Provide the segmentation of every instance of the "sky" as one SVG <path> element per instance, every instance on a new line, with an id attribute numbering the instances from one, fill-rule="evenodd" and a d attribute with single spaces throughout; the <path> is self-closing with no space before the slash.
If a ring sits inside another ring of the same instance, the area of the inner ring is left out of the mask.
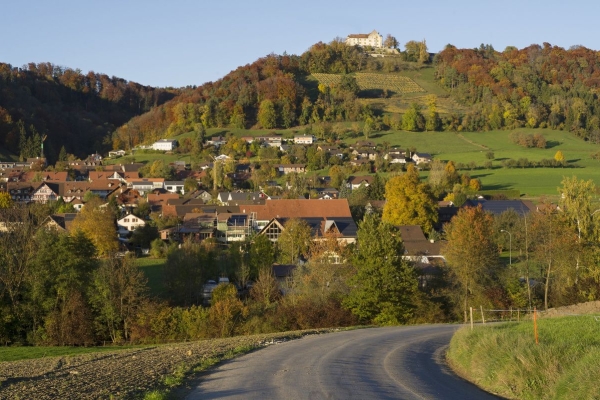
<path id="1" fill-rule="evenodd" d="M 398 39 L 401 49 L 408 40 L 425 40 L 430 52 L 439 52 L 448 43 L 460 48 L 472 48 L 488 43 L 501 52 L 507 46 L 524 47 L 545 42 L 565 48 L 580 45 L 600 51 L 599 1 L 566 0 L 454 0 L 405 1 L 399 0 L 361 1 L 319 0 L 290 1 L 258 0 L 161 0 L 30 0 L 5 2 L 0 9 L 0 61 L 18 68 L 30 62 L 46 62 L 87 72 L 93 71 L 156 87 L 183 87 L 217 80 L 238 67 L 270 54 L 301 54 L 319 41 L 325 42 L 354 33 L 368 33 L 376 29 L 384 37 L 389 33 Z"/>

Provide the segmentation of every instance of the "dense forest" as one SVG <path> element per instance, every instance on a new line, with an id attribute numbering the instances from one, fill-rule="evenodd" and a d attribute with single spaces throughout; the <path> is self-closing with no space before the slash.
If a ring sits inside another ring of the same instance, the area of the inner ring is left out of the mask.
<path id="1" fill-rule="evenodd" d="M 458 49 L 450 44 L 435 57 L 436 78 L 460 102 L 471 108 L 462 118 L 461 129 L 475 131 L 524 127 L 547 127 L 569 131 L 582 138 L 596 142 L 600 141 L 600 109 L 598 103 L 598 90 L 600 86 L 600 53 L 581 46 L 574 46 L 567 50 L 546 43 L 519 50 L 511 46 L 501 52 L 495 51 L 491 45 L 482 45 L 477 49 Z"/>
<path id="2" fill-rule="evenodd" d="M 63 145 L 66 152 L 83 157 L 93 151 L 102 151 L 108 147 L 102 141 L 118 127 L 137 115 L 144 113 L 172 98 L 181 91 L 153 88 L 91 71 L 84 75 L 81 71 L 54 65 L 50 63 L 30 64 L 19 68 L 0 62 L 0 146 L 24 158 L 28 157 L 39 156 L 41 138 L 47 135 L 44 150 L 46 156 L 54 163 Z"/>
<path id="3" fill-rule="evenodd" d="M 593 142 L 600 142 L 600 122 L 597 91 L 600 86 L 600 60 L 596 51 L 579 46 L 565 49 L 545 43 L 521 49 L 508 47 L 501 53 L 488 44 L 475 49 L 458 49 L 450 44 L 431 60 L 427 55 L 425 42 L 407 42 L 404 51 L 393 57 L 370 57 L 366 48 L 346 46 L 339 38 L 327 44 L 318 42 L 301 55 L 268 55 L 231 72 L 218 81 L 182 90 L 157 89 L 92 72 L 86 73 L 45 63 L 14 68 L 7 64 L 0 64 L 0 144 L 21 157 L 37 155 L 38 143 L 47 133 L 46 152 L 53 161 L 59 153 L 61 145 L 66 144 L 66 152 L 81 156 L 92 151 L 105 151 L 111 148 L 131 148 L 139 144 L 192 131 L 202 136 L 207 128 L 216 127 L 273 129 L 341 121 L 355 121 L 372 124 L 370 131 L 382 129 L 476 131 L 524 127 L 561 129 Z M 420 106 L 412 106 L 407 114 L 414 114 L 413 125 L 371 109 L 359 99 L 363 94 L 351 74 L 355 72 L 374 72 L 391 73 L 424 67 L 435 68 L 435 79 L 466 111 L 459 115 L 435 115 L 434 119 L 422 114 Z M 314 73 L 342 74 L 338 85 L 320 85 L 308 76 Z"/>

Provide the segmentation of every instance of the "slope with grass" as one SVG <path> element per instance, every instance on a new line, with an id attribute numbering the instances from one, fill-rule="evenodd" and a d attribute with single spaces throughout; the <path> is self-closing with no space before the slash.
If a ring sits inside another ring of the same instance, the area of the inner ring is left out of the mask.
<path id="1" fill-rule="evenodd" d="M 538 320 L 539 344 L 535 344 L 533 322 L 510 323 L 499 325 L 480 326 L 472 331 L 468 328 L 463 328 L 454 335 L 447 354 L 447 359 L 454 370 L 460 375 L 487 390 L 508 398 L 531 399 L 587 399 L 600 398 L 600 388 L 597 383 L 600 378 L 600 338 L 598 331 L 600 324 L 593 316 L 581 316 L 558 317 Z"/>

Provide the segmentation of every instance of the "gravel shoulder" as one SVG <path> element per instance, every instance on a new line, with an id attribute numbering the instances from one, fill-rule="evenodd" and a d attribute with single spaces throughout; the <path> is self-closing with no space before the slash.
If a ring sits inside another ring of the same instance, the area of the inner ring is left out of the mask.
<path id="1" fill-rule="evenodd" d="M 311 330 L 207 340 L 167 345 L 162 345 L 111 352 L 105 352 L 65 357 L 56 357 L 8 362 L 0 362 L 0 399 L 48 399 L 67 398 L 90 399 L 117 398 L 132 398 L 154 389 L 160 388 L 165 377 L 170 375 L 183 366 L 192 369 L 207 359 L 219 357 L 239 347 L 261 348 L 275 343 L 314 334 L 328 333 L 335 330 Z"/>

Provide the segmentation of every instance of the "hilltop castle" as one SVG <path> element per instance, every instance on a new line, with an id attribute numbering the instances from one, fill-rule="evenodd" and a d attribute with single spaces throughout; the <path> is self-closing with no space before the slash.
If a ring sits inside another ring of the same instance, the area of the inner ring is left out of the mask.
<path id="1" fill-rule="evenodd" d="M 346 44 L 352 46 L 356 45 L 363 46 L 371 46 L 375 48 L 383 48 L 383 37 L 375 29 L 371 33 L 367 34 L 351 34 L 347 36 L 346 40 Z"/>

